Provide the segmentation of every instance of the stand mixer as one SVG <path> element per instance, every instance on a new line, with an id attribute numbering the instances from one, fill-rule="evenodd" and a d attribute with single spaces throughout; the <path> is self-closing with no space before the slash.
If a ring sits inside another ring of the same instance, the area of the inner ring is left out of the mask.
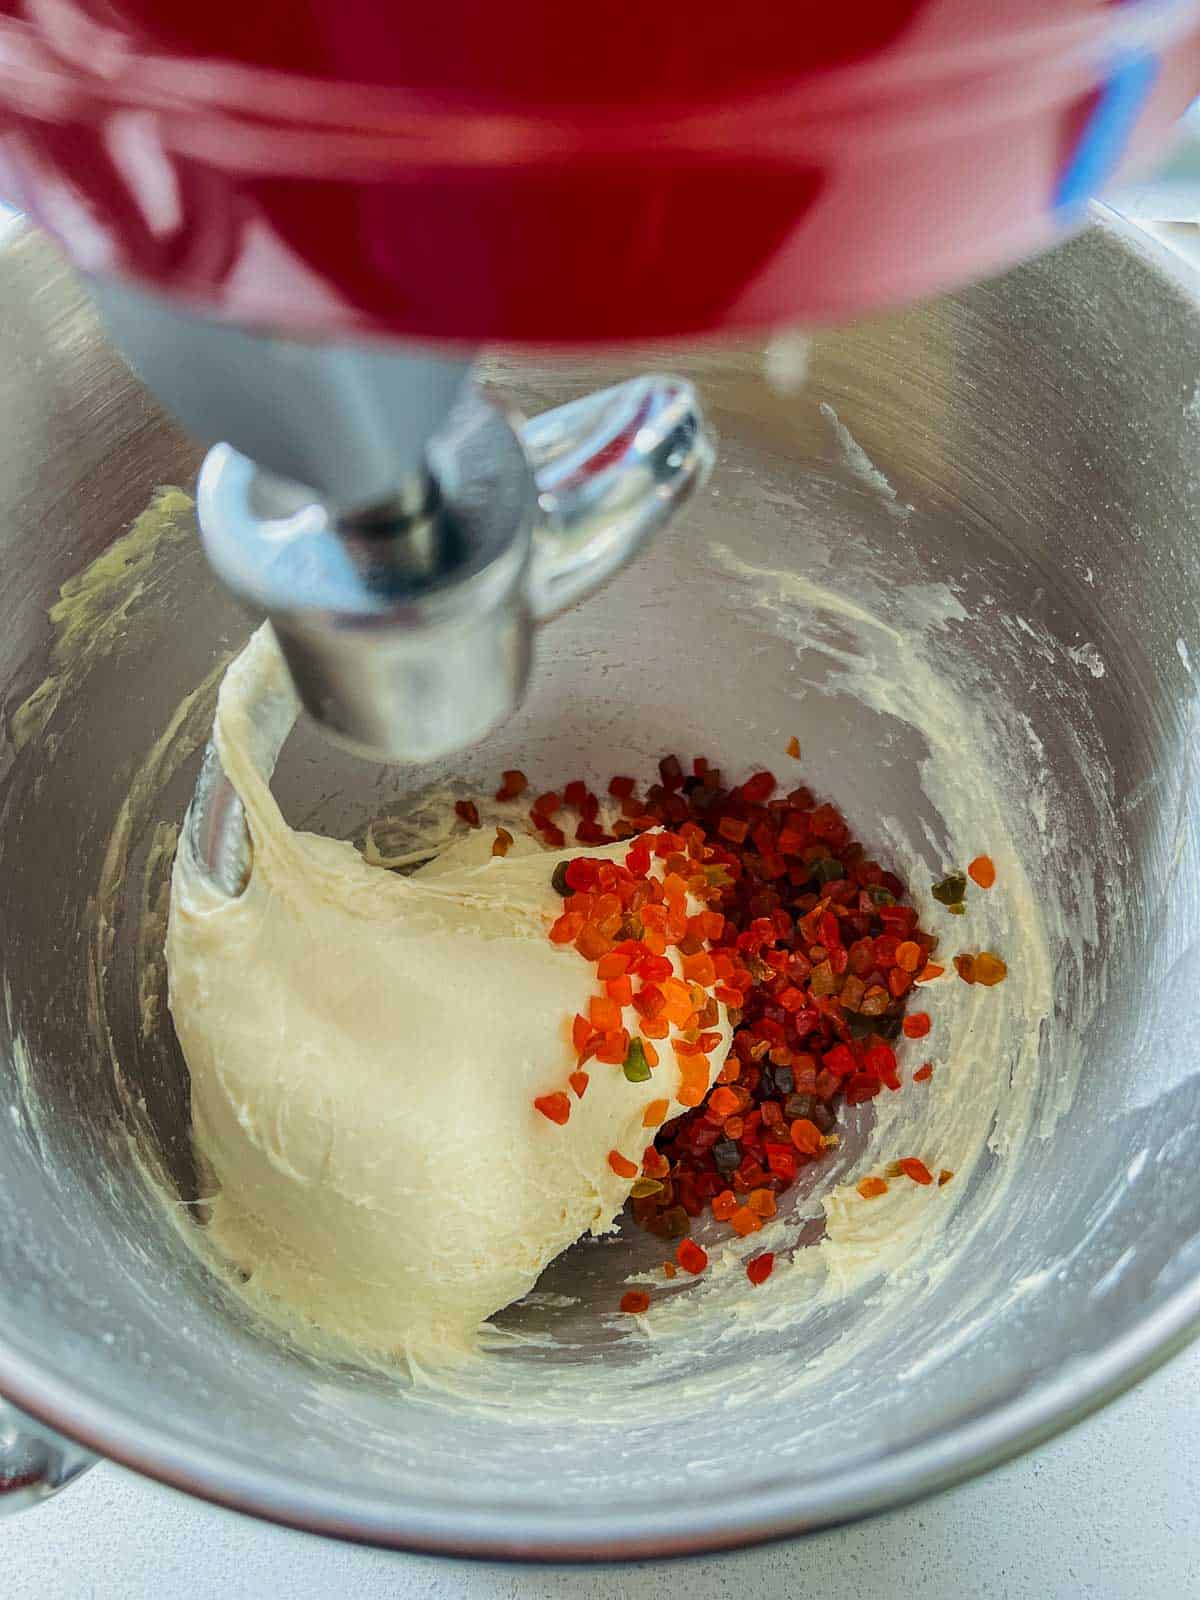
<path id="1" fill-rule="evenodd" d="M 514 710 L 526 684 L 535 621 L 575 601 L 629 557 L 704 475 L 712 454 L 692 392 L 671 378 L 638 380 L 524 430 L 474 392 L 470 362 L 481 341 L 563 345 L 842 318 L 964 280 L 1047 243 L 1079 219 L 1089 196 L 1161 140 L 1200 83 L 1197 7 L 1181 1 L 875 0 L 846 14 L 805 15 L 756 0 L 737 12 L 705 0 L 683 15 L 608 2 L 571 15 L 544 0 L 503 7 L 451 0 L 431 11 L 316 0 L 300 16 L 281 0 L 206 5 L 5 0 L 0 7 L 0 189 L 57 234 L 87 276 L 116 341 L 162 400 L 211 451 L 199 479 L 199 519 L 209 558 L 228 586 L 274 623 L 304 705 L 329 733 L 374 758 L 423 762 L 471 744 Z"/>

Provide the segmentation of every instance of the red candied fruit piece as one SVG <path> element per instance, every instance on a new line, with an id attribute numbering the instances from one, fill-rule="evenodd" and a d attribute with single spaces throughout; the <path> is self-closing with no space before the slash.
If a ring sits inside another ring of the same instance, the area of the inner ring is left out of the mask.
<path id="1" fill-rule="evenodd" d="M 761 771 L 755 774 L 742 785 L 740 791 L 741 797 L 747 804 L 756 805 L 765 802 L 773 792 L 776 786 L 776 779 L 769 771 Z"/>
<path id="2" fill-rule="evenodd" d="M 922 1185 L 928 1185 L 933 1182 L 932 1175 L 924 1162 L 917 1158 L 901 1158 L 899 1165 L 901 1171 L 913 1181 Z"/>
<path id="3" fill-rule="evenodd" d="M 685 1238 L 677 1248 L 676 1257 L 679 1266 L 692 1275 L 700 1275 L 708 1266 L 708 1256 L 704 1249 L 690 1239 Z"/>
<path id="4" fill-rule="evenodd" d="M 584 857 L 577 857 L 566 864 L 565 877 L 568 886 L 578 893 L 590 893 L 597 885 L 599 873 L 599 863 L 592 859 Z"/>
<path id="5" fill-rule="evenodd" d="M 746 1267 L 746 1275 L 752 1285 L 759 1286 L 770 1276 L 773 1269 L 775 1257 L 773 1252 L 764 1252 L 748 1260 Z"/>
<path id="6" fill-rule="evenodd" d="M 635 878 L 645 878 L 649 871 L 652 858 L 648 845 L 644 841 L 640 841 L 630 849 L 625 858 L 625 865 Z"/>
<path id="7" fill-rule="evenodd" d="M 781 1179 L 787 1184 L 793 1183 L 797 1174 L 797 1157 L 795 1151 L 781 1146 L 769 1146 L 767 1150 L 767 1161 L 769 1170 L 773 1176 Z"/>
<path id="8" fill-rule="evenodd" d="M 856 1070 L 857 1064 L 854 1055 L 846 1044 L 840 1043 L 823 1055 L 822 1059 L 825 1069 L 839 1078 L 846 1077 Z"/>

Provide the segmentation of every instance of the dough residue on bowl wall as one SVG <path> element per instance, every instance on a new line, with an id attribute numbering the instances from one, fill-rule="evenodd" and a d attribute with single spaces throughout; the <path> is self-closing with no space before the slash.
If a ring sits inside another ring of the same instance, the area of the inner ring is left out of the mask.
<path id="1" fill-rule="evenodd" d="M 653 1420 L 665 1405 L 703 1406 L 720 1390 L 723 1405 L 761 1401 L 768 1380 L 737 1344 L 745 1328 L 790 1337 L 852 1296 L 865 1309 L 855 1326 L 823 1344 L 796 1383 L 828 1382 L 871 1343 L 892 1308 L 951 1273 L 976 1237 L 1002 1214 L 1028 1140 L 1049 1134 L 1071 1099 L 1079 1063 L 1060 1034 L 1049 1052 L 1045 1027 L 1096 922 L 1086 907 L 1030 883 L 1026 865 L 1054 850 L 1056 819 L 1039 786 L 1038 738 L 1025 720 L 996 703 L 982 716 L 974 686 L 957 676 L 953 628 L 967 620 L 950 586 L 915 583 L 880 596 L 859 584 L 851 596 L 823 570 L 820 581 L 756 565 L 722 544 L 708 556 L 731 580 L 729 594 L 752 636 L 787 641 L 820 655 L 820 676 L 800 671 L 796 692 L 848 694 L 893 722 L 918 730 L 927 747 L 920 783 L 943 827 L 932 833 L 927 818 L 872 813 L 872 796 L 859 797 L 857 820 L 867 843 L 908 880 L 924 913 L 932 879 L 984 849 L 997 862 L 998 882 L 991 894 L 975 894 L 952 929 L 933 923 L 964 948 L 996 948 L 1009 960 L 1010 979 L 996 990 L 969 989 L 950 975 L 922 991 L 922 1003 L 934 1018 L 934 1079 L 873 1103 L 797 1210 L 778 1217 L 746 1246 L 715 1248 L 711 1273 L 658 1295 L 644 1319 L 617 1318 L 609 1305 L 574 1307 L 575 1295 L 541 1295 L 546 1315 L 576 1316 L 584 1310 L 606 1324 L 619 1349 L 641 1355 L 598 1372 L 594 1363 L 549 1362 L 527 1398 L 531 1417 L 576 1416 L 599 1397 L 634 1422 Z M 118 819 L 98 900 L 94 1009 L 98 1037 L 103 1040 L 109 939 L 104 909 L 118 893 L 131 838 L 161 824 L 159 856 L 179 819 L 156 814 L 154 792 L 199 746 L 219 667 L 184 703 L 131 784 L 129 802 Z M 483 1407 L 508 1404 L 513 1352 L 533 1343 L 545 1356 L 559 1347 L 553 1324 L 540 1334 L 499 1328 L 474 1360 L 437 1375 L 431 1393 Z M 893 1181 L 886 1196 L 863 1202 L 854 1188 L 859 1178 L 911 1153 L 956 1173 L 941 1190 Z M 777 1270 L 763 1287 L 751 1290 L 742 1271 L 747 1254 L 776 1250 Z M 185 1236 L 221 1272 L 226 1267 L 209 1238 L 165 1195 Z M 995 1285 L 977 1284 L 961 1326 L 984 1314 Z M 147 1027 L 155 1026 L 155 985 L 147 979 L 141 991 Z M 162 894 L 156 888 L 141 909 L 161 929 Z M 700 1365 L 728 1344 L 729 1362 Z M 114 581 L 114 608 L 124 605 L 120 573 Z M 151 965 L 153 940 L 142 938 L 143 963 Z M 905 1057 L 905 1077 L 918 1060 L 919 1044 Z M 35 732 L 42 708 L 35 704 L 26 720 Z M 146 572 L 134 564 L 127 581 L 145 582 Z M 302 1327 L 282 1312 L 293 1335 Z"/>

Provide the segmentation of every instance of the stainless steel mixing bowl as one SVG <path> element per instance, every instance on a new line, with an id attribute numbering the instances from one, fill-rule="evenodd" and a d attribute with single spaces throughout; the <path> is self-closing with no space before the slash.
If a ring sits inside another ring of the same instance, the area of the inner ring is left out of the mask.
<path id="1" fill-rule="evenodd" d="M 723 443 L 710 495 L 604 595 L 549 629 L 532 699 L 516 721 L 455 769 L 477 788 L 514 760 L 553 773 L 583 762 L 597 775 L 676 747 L 750 763 L 799 727 L 818 782 L 868 831 L 875 807 L 920 805 L 921 738 L 818 682 L 823 663 L 764 631 L 718 543 L 766 571 L 815 571 L 847 597 L 949 581 L 965 613 L 943 642 L 973 667 L 978 714 L 1004 703 L 1037 740 L 1042 816 L 1014 816 L 1035 889 L 1081 908 L 1067 927 L 1083 976 L 1062 956 L 1044 1062 L 1070 1043 L 1083 1054 L 1083 1082 L 1049 1139 L 1031 1141 L 1002 1217 L 952 1254 L 990 1175 L 965 1196 L 945 1244 L 953 1271 L 921 1275 L 846 1369 L 784 1403 L 759 1393 L 739 1405 L 732 1378 L 746 1352 L 783 1379 L 833 1350 L 851 1322 L 873 1316 L 869 1288 L 790 1327 L 717 1329 L 701 1366 L 721 1399 L 691 1409 L 670 1389 L 634 1422 L 598 1403 L 549 1424 L 523 1404 L 565 1369 L 613 1372 L 635 1394 L 645 1355 L 594 1309 L 613 1303 L 627 1263 L 622 1249 L 577 1246 L 547 1286 L 585 1305 L 535 1304 L 505 1315 L 507 1401 L 471 1410 L 350 1362 L 327 1363 L 256 1320 L 193 1249 L 156 1187 L 160 1162 L 182 1213 L 199 1198 L 187 1134 L 187 1082 L 164 1015 L 156 943 L 165 863 L 196 774 L 216 669 L 249 626 L 205 569 L 184 509 L 162 511 L 156 550 L 125 549 L 126 572 L 85 586 L 50 620 L 60 588 L 134 523 L 159 484 L 188 484 L 197 459 L 107 347 L 74 282 L 42 240 L 14 232 L 0 255 L 0 562 L 5 624 L 0 633 L 0 994 L 0 1392 L 67 1438 L 197 1495 L 314 1530 L 420 1549 L 543 1557 L 616 1557 L 720 1547 L 821 1526 L 945 1486 L 1037 1442 L 1133 1382 L 1187 1340 L 1200 1316 L 1200 1192 L 1193 1148 L 1200 1119 L 1196 685 L 1190 661 L 1200 659 L 1200 311 L 1194 286 L 1141 238 L 1109 218 L 1056 255 L 950 299 L 815 342 L 805 389 L 781 398 L 762 379 L 761 349 L 671 358 L 699 383 Z M 328 832 L 359 828 L 371 803 L 402 800 L 416 774 L 376 774 L 301 731 L 286 753 L 278 788 L 292 818 Z M 556 363 L 493 372 L 526 409 L 539 410 L 635 364 Z M 24 1486 L 73 1470 L 70 1446 L 31 1453 Z"/>

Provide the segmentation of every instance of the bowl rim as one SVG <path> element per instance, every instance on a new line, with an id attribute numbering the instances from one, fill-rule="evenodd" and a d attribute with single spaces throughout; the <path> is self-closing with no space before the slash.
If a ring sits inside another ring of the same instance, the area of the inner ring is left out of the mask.
<path id="1" fill-rule="evenodd" d="M 0 1337 L 0 1393 L 30 1418 L 107 1459 L 203 1500 L 306 1532 L 398 1550 L 496 1561 L 587 1562 L 691 1556 L 792 1537 L 899 1507 L 989 1470 L 1072 1426 L 1146 1377 L 1200 1334 L 1200 1271 L 1106 1348 L 1070 1359 L 1029 1387 L 985 1404 L 941 1433 L 854 1463 L 818 1483 L 722 1492 L 720 1499 L 676 1503 L 669 1512 L 624 1507 L 595 1512 L 547 1505 L 533 1509 L 399 1506 L 379 1495 L 346 1488 L 329 1489 L 274 1468 L 177 1438 L 166 1426 L 137 1423 L 93 1389 L 44 1368 Z M 1092 224 L 1134 253 L 1200 311 L 1200 272 L 1133 222 L 1108 206 L 1092 205 Z"/>

